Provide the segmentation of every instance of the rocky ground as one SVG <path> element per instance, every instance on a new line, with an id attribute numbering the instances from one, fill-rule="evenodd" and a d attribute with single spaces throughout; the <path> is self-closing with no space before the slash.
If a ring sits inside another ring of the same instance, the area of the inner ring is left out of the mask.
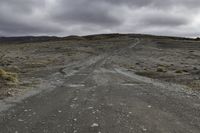
<path id="1" fill-rule="evenodd" d="M 0 109 L 2 112 L 0 122 L 0 129 L 4 132 L 89 132 L 105 133 L 108 132 L 151 132 L 153 133 L 158 132 L 185 132 L 198 133 L 200 130 L 200 117 L 198 112 L 200 111 L 200 52 L 200 43 L 198 40 L 182 38 L 166 37 L 160 37 L 144 35 L 127 35 L 114 34 L 110 35 L 97 35 L 81 37 L 73 36 L 62 38 L 46 39 L 27 40 L 24 38 L 19 41 L 16 40 L 7 42 L 5 38 L 0 45 L 0 91 L 1 105 Z"/>
<path id="2" fill-rule="evenodd" d="M 197 91 L 200 89 L 200 45 L 199 41 L 176 38 L 133 35 L 121 35 L 116 34 L 112 35 L 105 35 L 81 37 L 71 36 L 67 38 L 57 39 L 55 38 L 42 42 L 36 38 L 36 42 L 32 41 L 28 41 L 24 38 L 25 40 L 17 42 L 17 39 L 8 43 L 4 42 L 0 44 L 0 64 L 1 70 L 15 74 L 15 77 L 20 79 L 4 79 L 0 74 L 0 81 L 2 85 L 0 91 L 0 97 L 1 99 L 5 97 L 14 95 L 17 93 L 38 85 L 50 74 L 60 70 L 67 64 L 95 55 L 99 55 L 108 51 L 112 51 L 112 49 L 120 48 L 127 44 L 132 42 L 137 37 L 140 43 L 134 51 L 130 50 L 125 51 L 124 53 L 113 55 L 110 63 L 123 67 L 135 72 L 136 74 L 164 81 L 185 85 L 190 89 Z"/>

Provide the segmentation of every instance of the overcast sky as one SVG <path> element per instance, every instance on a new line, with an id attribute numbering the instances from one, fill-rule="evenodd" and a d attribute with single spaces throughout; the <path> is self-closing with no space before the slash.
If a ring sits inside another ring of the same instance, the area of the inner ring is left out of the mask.
<path id="1" fill-rule="evenodd" d="M 10 36 L 33 35 L 50 35 L 65 36 L 75 34 L 80 35 L 104 33 L 111 33 L 115 32 L 122 33 L 143 33 L 161 35 L 186 36 L 191 37 L 200 36 L 200 0 L 0 0 L 0 36 Z"/>

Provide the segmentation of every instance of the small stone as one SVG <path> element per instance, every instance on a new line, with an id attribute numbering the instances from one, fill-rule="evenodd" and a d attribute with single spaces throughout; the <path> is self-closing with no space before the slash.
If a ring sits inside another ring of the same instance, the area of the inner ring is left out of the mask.
<path id="1" fill-rule="evenodd" d="M 143 131 L 147 131 L 148 130 L 144 128 Z"/>
<path id="2" fill-rule="evenodd" d="M 18 120 L 19 122 L 23 122 L 25 120 L 19 119 Z"/>
<path id="3" fill-rule="evenodd" d="M 94 123 L 90 126 L 93 127 L 97 127 L 100 126 L 96 123 Z"/>
<path id="4" fill-rule="evenodd" d="M 91 112 L 94 114 L 97 112 L 95 111 Z"/>
<path id="5" fill-rule="evenodd" d="M 79 99 L 77 98 L 72 99 L 75 101 L 76 101 Z"/>
<path id="6" fill-rule="evenodd" d="M 142 130 L 145 132 L 148 130 L 144 127 L 142 127 Z"/>
<path id="7" fill-rule="evenodd" d="M 13 96 L 15 95 L 11 92 L 7 92 L 7 95 L 9 96 Z"/>
<path id="8" fill-rule="evenodd" d="M 62 126 L 61 125 L 57 125 L 58 128 Z"/>
<path id="9" fill-rule="evenodd" d="M 152 108 L 152 106 L 150 105 L 148 105 L 148 108 Z"/>
<path id="10" fill-rule="evenodd" d="M 88 109 L 93 109 L 93 107 L 88 107 Z"/>

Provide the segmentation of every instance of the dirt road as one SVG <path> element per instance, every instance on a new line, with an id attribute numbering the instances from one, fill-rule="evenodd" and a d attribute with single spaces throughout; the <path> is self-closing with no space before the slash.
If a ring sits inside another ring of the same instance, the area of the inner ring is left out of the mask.
<path id="1" fill-rule="evenodd" d="M 130 70 L 112 63 L 114 56 L 126 53 L 129 51 L 134 51 L 141 44 L 140 39 L 136 39 L 132 43 L 128 44 L 121 49 L 116 49 L 111 52 L 106 52 L 99 55 L 89 57 L 67 65 L 61 69 L 57 73 L 62 80 L 61 84 L 56 84 L 55 88 L 50 91 L 45 91 L 24 99 L 20 102 L 1 113 L 0 120 L 0 133 L 141 133 L 145 132 L 150 133 L 200 133 L 200 100 L 198 96 L 184 90 L 181 85 L 170 84 L 153 79 L 137 75 L 132 71 Z"/>

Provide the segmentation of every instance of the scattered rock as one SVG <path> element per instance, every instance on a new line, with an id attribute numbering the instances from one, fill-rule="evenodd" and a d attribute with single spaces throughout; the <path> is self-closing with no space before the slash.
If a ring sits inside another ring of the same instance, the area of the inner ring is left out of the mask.
<path id="1" fill-rule="evenodd" d="M 23 122 L 25 120 L 19 119 L 18 120 L 19 122 Z"/>
<path id="2" fill-rule="evenodd" d="M 90 126 L 93 128 L 94 127 L 98 127 L 100 125 L 96 123 L 94 123 Z"/>

